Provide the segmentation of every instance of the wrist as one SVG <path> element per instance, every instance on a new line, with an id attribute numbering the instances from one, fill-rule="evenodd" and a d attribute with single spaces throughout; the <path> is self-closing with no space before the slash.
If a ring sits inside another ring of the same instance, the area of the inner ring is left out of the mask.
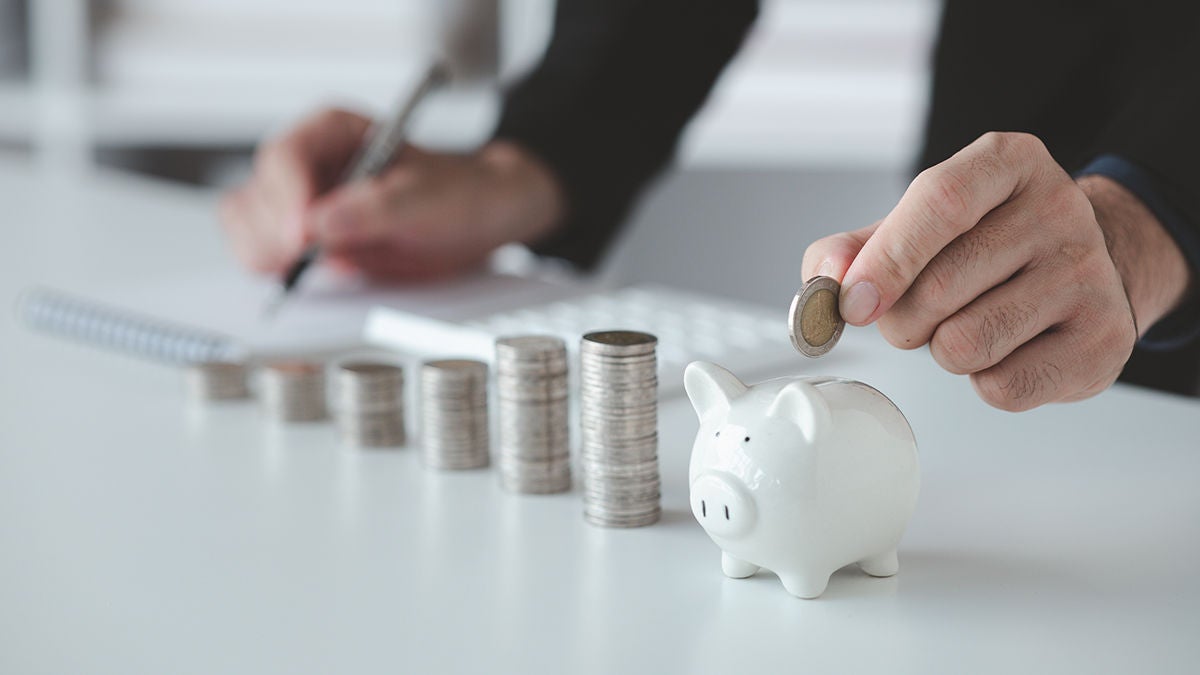
<path id="1" fill-rule="evenodd" d="M 1146 205 L 1117 181 L 1101 175 L 1088 175 L 1076 182 L 1091 201 L 1097 222 L 1103 232 L 1110 256 L 1123 281 L 1135 319 L 1140 337 L 1156 323 L 1181 305 L 1194 283 L 1190 269 L 1178 245 Z"/>
<path id="2" fill-rule="evenodd" d="M 485 218 L 493 224 L 499 243 L 517 243 L 532 244 L 547 237 L 557 228 L 563 217 L 565 200 L 558 179 L 550 168 L 520 145 L 505 140 L 492 140 L 477 152 L 477 159 L 490 177 Z"/>

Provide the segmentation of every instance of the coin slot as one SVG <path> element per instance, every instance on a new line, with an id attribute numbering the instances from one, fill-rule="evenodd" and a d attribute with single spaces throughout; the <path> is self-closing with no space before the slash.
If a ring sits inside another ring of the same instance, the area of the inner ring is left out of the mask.
<path id="1" fill-rule="evenodd" d="M 724 508 L 725 518 L 726 520 L 730 520 L 730 516 L 729 509 L 728 505 L 725 505 Z"/>

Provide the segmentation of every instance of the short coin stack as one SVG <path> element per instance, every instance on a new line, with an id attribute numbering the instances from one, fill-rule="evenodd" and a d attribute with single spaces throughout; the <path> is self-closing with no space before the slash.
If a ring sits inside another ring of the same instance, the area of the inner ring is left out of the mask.
<path id="1" fill-rule="evenodd" d="M 340 365 L 335 372 L 334 389 L 334 404 L 338 426 L 346 443 L 366 447 L 390 447 L 402 445 L 406 442 L 403 391 L 403 368 L 385 362 L 351 361 Z"/>
<path id="2" fill-rule="evenodd" d="M 656 523 L 661 515 L 659 474 L 657 458 L 657 385 L 656 338 L 649 334 L 630 331 L 603 331 L 584 335 L 581 344 L 581 416 L 582 434 L 581 463 L 584 487 L 584 517 L 591 524 L 608 527 L 638 527 Z"/>
<path id="3" fill-rule="evenodd" d="M 192 400 L 202 402 L 249 398 L 249 390 L 247 386 L 247 367 L 243 362 L 211 361 L 192 364 L 186 370 L 185 381 L 189 396 Z"/>
<path id="4" fill-rule="evenodd" d="M 487 396 L 488 372 L 487 364 L 480 361 L 455 359 L 426 362 L 422 367 L 421 380 L 422 460 L 427 467 L 439 469 L 467 469 L 487 466 L 489 462 L 489 442 Z"/>
<path id="5" fill-rule="evenodd" d="M 279 421 L 290 422 L 323 420 L 327 417 L 325 382 L 325 372 L 322 365 L 306 361 L 280 361 L 265 365 L 260 372 L 260 395 L 263 406 L 271 417 Z"/>
<path id="6" fill-rule="evenodd" d="M 560 338 L 549 336 L 515 336 L 498 339 L 495 344 L 495 362 L 499 413 L 498 422 L 499 466 L 501 485 L 509 491 L 521 493 L 554 493 L 570 489 L 567 359 L 565 343 Z"/>

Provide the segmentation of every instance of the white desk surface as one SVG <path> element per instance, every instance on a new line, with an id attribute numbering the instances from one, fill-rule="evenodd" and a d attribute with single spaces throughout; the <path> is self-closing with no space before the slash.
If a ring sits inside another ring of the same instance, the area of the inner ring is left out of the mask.
<path id="1" fill-rule="evenodd" d="M 910 673 L 1113 672 L 1197 672 L 1200 662 L 1200 404 L 1121 387 L 1092 400 L 1013 415 L 989 409 L 974 396 L 967 381 L 939 371 L 926 353 L 890 350 L 872 331 L 851 330 L 831 360 L 796 367 L 865 379 L 893 397 L 912 421 L 922 452 L 924 490 L 902 547 L 900 575 L 881 580 L 843 569 L 818 601 L 786 595 L 773 574 L 732 581 L 721 576 L 718 551 L 689 514 L 685 471 L 696 422 L 685 399 L 665 401 L 660 409 L 665 519 L 657 526 L 631 531 L 598 529 L 583 523 L 579 493 L 540 497 L 508 495 L 498 488 L 494 471 L 438 473 L 422 469 L 413 448 L 371 452 L 339 447 L 329 424 L 273 428 L 249 404 L 199 411 L 185 407 L 177 372 L 26 332 L 5 312 L 0 333 L 0 673 L 261 673 L 482 672 L 613 673 L 896 672 Z M 0 258 L 3 301 L 29 282 L 79 284 L 141 277 L 147 282 L 180 268 L 227 268 L 206 195 L 114 177 L 36 179 L 19 165 L 0 164 L 4 212 Z"/>

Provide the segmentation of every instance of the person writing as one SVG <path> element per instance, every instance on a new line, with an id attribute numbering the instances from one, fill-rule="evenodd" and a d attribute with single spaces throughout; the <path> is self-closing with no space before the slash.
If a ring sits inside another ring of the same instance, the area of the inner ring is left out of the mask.
<path id="1" fill-rule="evenodd" d="M 935 55 L 933 93 L 919 173 L 893 210 L 872 226 L 819 239 L 803 254 L 802 275 L 826 274 L 842 282 L 841 314 L 852 325 L 876 324 L 890 344 L 907 349 L 928 345 L 935 361 L 950 372 L 968 375 L 982 400 L 1013 412 L 1096 395 L 1119 376 L 1137 380 L 1137 352 L 1173 348 L 1170 372 L 1194 378 L 1200 370 L 1200 295 L 1195 287 L 1200 260 L 1200 93 L 1192 74 L 1200 59 L 1200 9 L 1181 3 L 1008 2 L 987 3 L 947 0 Z M 559 0 L 553 37 L 540 66 L 509 92 L 494 138 L 475 153 L 460 156 L 406 149 L 403 160 L 377 179 L 326 191 L 362 141 L 368 120 L 349 111 L 324 111 L 258 150 L 253 178 L 224 199 L 221 216 L 238 257 L 253 269 L 278 275 L 313 238 L 325 245 L 331 263 L 389 279 L 414 279 L 451 275 L 477 264 L 502 243 L 519 242 L 587 269 L 597 263 L 640 191 L 669 161 L 683 127 L 700 106 L 758 14 L 753 0 L 692 1 Z"/>

